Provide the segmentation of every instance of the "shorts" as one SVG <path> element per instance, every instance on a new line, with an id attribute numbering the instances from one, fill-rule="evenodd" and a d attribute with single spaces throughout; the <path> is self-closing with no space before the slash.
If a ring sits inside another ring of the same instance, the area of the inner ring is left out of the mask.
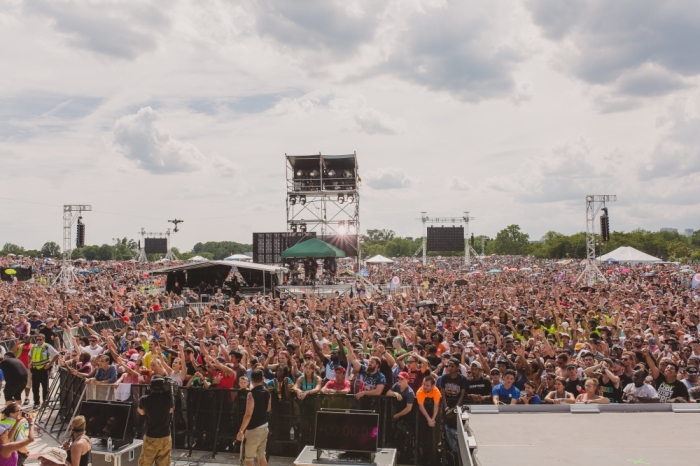
<path id="1" fill-rule="evenodd" d="M 269 431 L 268 425 L 266 426 L 245 431 L 245 444 L 244 448 L 245 458 L 246 461 L 252 461 L 256 458 L 264 458 L 266 455 L 266 447 Z"/>

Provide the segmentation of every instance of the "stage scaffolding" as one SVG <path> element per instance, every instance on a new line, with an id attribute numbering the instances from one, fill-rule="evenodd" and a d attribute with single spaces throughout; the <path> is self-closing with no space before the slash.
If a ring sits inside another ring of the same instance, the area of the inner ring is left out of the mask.
<path id="1" fill-rule="evenodd" d="M 358 267 L 360 262 L 359 236 L 360 232 L 360 201 L 358 168 L 356 153 L 345 155 L 324 155 L 320 153 L 315 155 L 286 155 L 287 196 L 286 194 L 287 231 L 296 233 L 315 232 L 324 240 L 334 236 L 342 241 L 346 241 L 357 251 Z M 337 244 L 333 244 L 341 249 L 348 250 Z"/>

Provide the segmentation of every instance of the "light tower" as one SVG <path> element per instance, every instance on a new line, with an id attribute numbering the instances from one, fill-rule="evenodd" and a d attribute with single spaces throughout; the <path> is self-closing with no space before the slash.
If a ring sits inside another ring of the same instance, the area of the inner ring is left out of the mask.
<path id="1" fill-rule="evenodd" d="M 607 280 L 596 264 L 595 235 L 595 218 L 601 208 L 605 206 L 606 202 L 616 202 L 616 195 L 588 195 L 586 198 L 586 241 L 587 255 L 585 268 L 575 282 L 579 283 L 583 282 L 589 287 L 591 287 L 598 281 L 605 283 Z"/>
<path id="2" fill-rule="evenodd" d="M 77 279 L 74 269 L 71 262 L 73 248 L 72 235 L 72 227 L 77 218 L 81 218 L 82 212 L 92 211 L 91 205 L 63 205 L 63 262 L 62 267 L 54 283 L 59 283 L 64 286 L 68 287 L 73 279 Z M 84 239 L 84 224 L 83 226 L 83 241 Z"/>
<path id="3" fill-rule="evenodd" d="M 320 238 L 345 251 L 348 256 L 357 256 L 359 267 L 360 255 L 359 243 L 360 225 L 360 200 L 358 167 L 356 153 L 345 155 L 324 155 L 320 153 L 315 155 L 286 155 L 287 191 L 286 200 L 287 222 L 287 233 L 316 233 Z"/>

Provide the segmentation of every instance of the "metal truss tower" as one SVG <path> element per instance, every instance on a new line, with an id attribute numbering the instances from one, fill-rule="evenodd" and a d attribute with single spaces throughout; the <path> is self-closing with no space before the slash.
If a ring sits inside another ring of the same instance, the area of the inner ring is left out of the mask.
<path id="1" fill-rule="evenodd" d="M 421 212 L 422 230 L 422 239 L 423 267 L 427 266 L 427 224 L 465 224 L 465 265 L 470 266 L 470 255 L 472 252 L 475 256 L 479 256 L 469 243 L 469 222 L 476 219 L 469 216 L 469 212 L 464 212 L 464 217 L 438 217 L 432 218 L 427 215 L 427 212 Z"/>
<path id="2" fill-rule="evenodd" d="M 616 202 L 616 195 L 588 195 L 586 198 L 586 241 L 587 255 L 585 268 L 576 280 L 577 283 L 584 283 L 591 288 L 597 281 L 606 283 L 607 281 L 604 275 L 597 266 L 595 245 L 596 241 L 595 226 L 595 219 L 601 208 L 605 206 L 606 202 Z"/>
<path id="3" fill-rule="evenodd" d="M 92 211 L 91 205 L 63 205 L 63 262 L 61 270 L 53 283 L 59 283 L 67 288 L 73 280 L 78 278 L 71 262 L 73 248 L 72 235 L 72 227 L 77 218 L 81 216 L 82 212 Z"/>
<path id="4" fill-rule="evenodd" d="M 361 258 L 359 243 L 360 231 L 360 200 L 358 167 L 356 153 L 345 155 L 324 155 L 320 153 L 315 155 L 286 155 L 286 161 L 287 197 L 286 195 L 287 232 L 294 233 L 316 232 L 322 240 L 328 240 L 336 246 L 345 250 L 357 250 L 358 266 Z M 347 247 L 342 247 L 345 241 Z"/>

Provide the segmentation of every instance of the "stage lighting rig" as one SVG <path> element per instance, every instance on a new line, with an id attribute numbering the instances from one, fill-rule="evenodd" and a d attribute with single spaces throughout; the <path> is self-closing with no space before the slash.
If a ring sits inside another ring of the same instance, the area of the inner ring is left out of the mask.
<path id="1" fill-rule="evenodd" d="M 173 223 L 174 225 L 174 232 L 178 232 L 179 231 L 178 226 L 179 223 L 183 223 L 184 222 L 183 220 L 175 219 L 173 220 L 168 220 L 169 223 Z"/>
<path id="2" fill-rule="evenodd" d="M 79 216 L 77 220 L 77 229 L 76 248 L 83 248 L 85 245 L 85 226 L 82 222 L 82 216 Z"/>
<path id="3" fill-rule="evenodd" d="M 347 233 L 347 229 L 345 225 L 345 221 L 339 221 L 338 224 L 338 233 L 341 235 L 343 235 Z"/>
<path id="4" fill-rule="evenodd" d="M 295 205 L 297 201 L 297 197 L 294 195 L 290 195 L 289 197 L 289 201 L 291 205 Z"/>
<path id="5" fill-rule="evenodd" d="M 304 223 L 303 223 L 299 225 L 299 231 L 302 233 L 306 233 L 307 231 L 307 225 Z"/>
<path id="6" fill-rule="evenodd" d="M 334 169 L 333 171 L 332 169 L 328 171 L 327 176 L 330 178 L 334 178 L 336 177 L 336 173 Z"/>
<path id="7" fill-rule="evenodd" d="M 305 205 L 306 203 L 306 195 L 300 195 L 299 198 L 299 202 L 301 205 Z"/>
<path id="8" fill-rule="evenodd" d="M 343 204 L 345 200 L 345 197 L 341 194 L 339 194 L 337 198 L 338 203 Z"/>
<path id="9" fill-rule="evenodd" d="M 354 202 L 354 196 L 351 194 L 350 193 L 347 197 L 347 202 L 350 203 Z"/>

